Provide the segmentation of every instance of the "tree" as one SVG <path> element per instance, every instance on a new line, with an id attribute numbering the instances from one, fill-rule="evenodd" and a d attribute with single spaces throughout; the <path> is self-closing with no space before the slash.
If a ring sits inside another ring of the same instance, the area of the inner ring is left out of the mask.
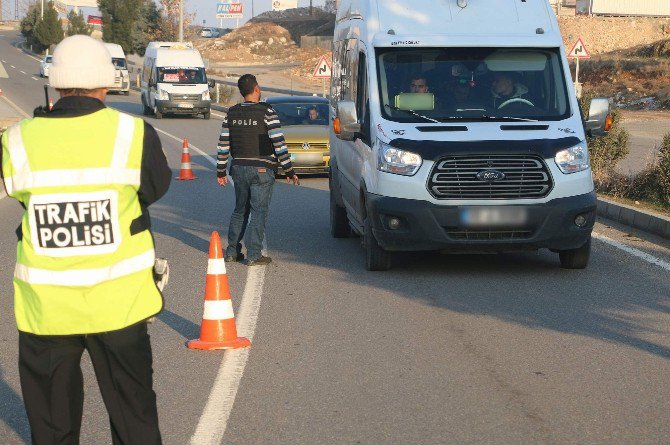
<path id="1" fill-rule="evenodd" d="M 150 41 L 156 40 L 160 40 L 161 34 L 161 13 L 153 0 L 144 0 L 141 6 L 141 12 L 140 17 L 135 23 L 133 34 L 133 42 L 134 52 L 143 56 L 147 45 Z"/>
<path id="2" fill-rule="evenodd" d="M 86 35 L 90 36 L 93 30 L 93 26 L 86 24 L 82 15 L 76 13 L 72 9 L 68 14 L 67 18 L 68 20 L 67 31 L 67 35 L 70 36 L 79 34 Z"/>
<path id="3" fill-rule="evenodd" d="M 20 25 L 20 29 L 21 33 L 25 36 L 28 44 L 35 46 L 40 46 L 34 35 L 35 28 L 40 19 L 40 6 L 36 3 L 32 3 L 29 7 L 27 12 L 25 16 L 21 21 Z"/>
<path id="4" fill-rule="evenodd" d="M 102 13 L 103 21 L 103 40 L 106 42 L 116 43 L 122 46 L 125 53 L 135 53 L 134 40 L 136 36 L 136 23 L 140 18 L 142 5 L 145 0 L 98 0 L 98 7 Z"/>
<path id="5" fill-rule="evenodd" d="M 162 17 L 160 29 L 161 31 L 161 40 L 172 41 L 178 40 L 179 30 L 179 12 L 180 0 L 160 0 Z M 195 19 L 195 13 L 185 13 L 184 11 L 183 22 L 184 40 L 192 40 L 195 36 L 195 31 L 192 25 Z"/>
<path id="6" fill-rule="evenodd" d="M 48 48 L 60 42 L 64 37 L 64 33 L 61 21 L 58 16 L 58 12 L 54 9 L 54 5 L 53 1 L 49 1 L 45 6 L 42 20 L 38 21 L 34 29 L 34 36 L 39 43 L 44 48 Z"/>

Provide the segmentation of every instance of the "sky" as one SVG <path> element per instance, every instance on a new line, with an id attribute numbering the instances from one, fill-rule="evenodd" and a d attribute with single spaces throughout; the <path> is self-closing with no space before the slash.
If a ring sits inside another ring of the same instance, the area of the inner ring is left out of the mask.
<path id="1" fill-rule="evenodd" d="M 196 12 L 196 22 L 201 25 L 205 19 L 207 26 L 219 26 L 219 19 L 216 19 L 216 8 L 217 0 L 185 0 L 185 9 L 190 13 Z M 244 13 L 244 17 L 238 21 L 241 25 L 251 18 L 252 2 L 255 15 L 262 13 L 271 9 L 271 4 L 272 0 L 239 0 L 243 3 Z M 223 28 L 234 28 L 236 25 L 236 19 L 223 19 Z M 309 0 L 298 0 L 298 7 L 309 7 Z M 313 0 L 313 6 L 322 6 L 326 0 Z"/>

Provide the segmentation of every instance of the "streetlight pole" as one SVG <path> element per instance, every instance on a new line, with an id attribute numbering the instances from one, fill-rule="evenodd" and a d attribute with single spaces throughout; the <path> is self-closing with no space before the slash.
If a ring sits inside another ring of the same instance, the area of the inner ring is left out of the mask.
<path id="1" fill-rule="evenodd" d="M 183 42 L 183 0 L 180 0 L 179 5 L 179 42 Z"/>
<path id="2" fill-rule="evenodd" d="M 44 6 L 44 0 L 41 0 L 41 10 L 40 19 L 43 20 Z"/>

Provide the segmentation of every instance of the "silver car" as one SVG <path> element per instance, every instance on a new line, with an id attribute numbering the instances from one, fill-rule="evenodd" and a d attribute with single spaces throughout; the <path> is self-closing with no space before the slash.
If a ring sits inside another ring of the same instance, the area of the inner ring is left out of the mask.
<path id="1" fill-rule="evenodd" d="M 212 38 L 219 37 L 220 35 L 219 31 L 217 30 L 218 29 L 205 27 L 201 29 L 200 36 L 203 37 L 208 38 Z"/>
<path id="2" fill-rule="evenodd" d="M 41 77 L 48 77 L 49 75 L 49 69 L 51 65 L 52 61 L 52 55 L 46 55 L 40 62 L 40 73 L 39 73 Z"/>

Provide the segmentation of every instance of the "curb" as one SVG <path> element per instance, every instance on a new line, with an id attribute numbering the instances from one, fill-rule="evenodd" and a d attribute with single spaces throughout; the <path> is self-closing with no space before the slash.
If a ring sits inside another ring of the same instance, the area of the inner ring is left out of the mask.
<path id="1" fill-rule="evenodd" d="M 666 239 L 670 239 L 670 217 L 649 211 L 639 209 L 625 204 L 617 203 L 599 196 L 597 199 L 597 214 L 601 216 L 640 230 L 659 236 Z"/>

